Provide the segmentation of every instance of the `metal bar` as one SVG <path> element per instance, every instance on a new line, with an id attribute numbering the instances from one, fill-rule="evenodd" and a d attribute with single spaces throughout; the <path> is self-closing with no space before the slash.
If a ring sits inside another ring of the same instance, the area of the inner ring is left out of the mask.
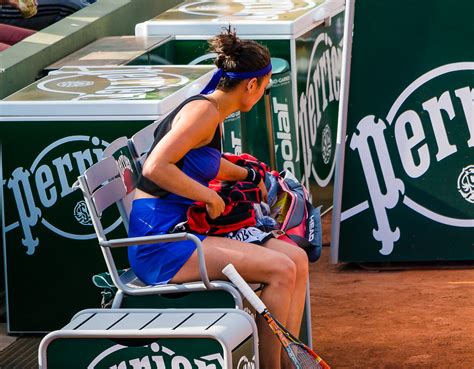
<path id="1" fill-rule="evenodd" d="M 269 154 L 270 162 L 269 164 L 272 170 L 277 170 L 276 163 L 275 145 L 274 138 L 273 125 L 272 118 L 271 105 L 270 94 L 270 90 L 268 87 L 264 96 L 265 110 L 266 124 L 268 137 L 269 147 Z"/>
<path id="2" fill-rule="evenodd" d="M 331 263 L 335 264 L 338 262 L 340 222 L 343 182 L 347 120 L 350 77 L 351 58 L 352 52 L 352 42 L 354 15 L 355 0 L 348 0 L 346 4 L 345 22 L 344 29 L 343 62 L 341 73 L 341 96 L 338 115 L 339 116 L 337 137 L 335 157 L 335 161 L 336 165 L 334 177 L 333 213 L 332 216 L 330 259 Z"/>

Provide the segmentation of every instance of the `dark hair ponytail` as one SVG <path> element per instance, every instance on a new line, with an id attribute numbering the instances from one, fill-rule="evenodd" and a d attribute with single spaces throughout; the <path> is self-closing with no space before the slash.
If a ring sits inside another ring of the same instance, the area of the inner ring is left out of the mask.
<path id="1" fill-rule="evenodd" d="M 224 32 L 214 37 L 209 41 L 210 51 L 215 52 L 217 56 L 214 62 L 216 66 L 226 72 L 253 72 L 265 68 L 270 62 L 270 53 L 266 47 L 252 40 L 242 40 L 238 38 L 235 31 L 229 26 Z M 229 78 L 225 76 L 221 78 L 217 88 L 227 90 L 232 88 L 238 84 L 241 80 Z M 260 83 L 263 77 L 258 77 L 258 83 Z"/>

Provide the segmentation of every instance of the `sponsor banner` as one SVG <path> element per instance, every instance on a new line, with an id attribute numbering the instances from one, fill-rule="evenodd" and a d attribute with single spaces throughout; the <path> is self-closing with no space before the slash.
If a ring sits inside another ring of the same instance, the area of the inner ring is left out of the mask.
<path id="1" fill-rule="evenodd" d="M 45 147 L 27 168 L 19 167 L 15 168 L 5 180 L 6 187 L 15 201 L 19 221 L 5 227 L 9 230 L 13 229 L 17 226 L 21 229 L 22 235 L 21 242 L 25 249 L 26 254 L 33 255 L 41 242 L 34 232 L 34 228 L 40 223 L 52 232 L 70 239 L 89 239 L 96 238 L 92 228 L 86 228 L 86 233 L 83 226 L 92 226 L 90 217 L 85 209 L 85 204 L 83 200 L 68 202 L 69 196 L 73 191 L 70 174 L 76 177 L 88 167 L 101 159 L 104 147 L 109 143 L 96 137 L 78 135 L 65 137 L 55 141 Z M 73 210 L 68 215 L 57 209 L 57 205 L 62 206 L 66 205 Z M 73 147 L 82 143 L 88 148 L 67 152 L 69 147 Z M 109 225 L 108 230 L 115 228 L 115 222 Z"/>
<path id="2" fill-rule="evenodd" d="M 294 115 L 294 104 L 292 94 L 291 72 L 289 72 L 275 74 L 272 78 L 272 84 L 270 92 L 270 99 L 272 120 L 273 130 L 272 129 L 276 166 L 279 171 L 285 170 L 289 171 L 299 178 L 301 177 L 300 159 L 298 156 L 298 132 Z"/>
<path id="3" fill-rule="evenodd" d="M 51 369 L 75 368 L 102 369 L 121 369 L 136 368 L 159 369 L 222 369 L 227 368 L 224 358 L 223 348 L 216 340 L 201 338 L 179 338 L 177 339 L 158 339 L 154 342 L 143 344 L 143 341 L 151 341 L 147 339 L 110 340 L 106 339 L 58 339 L 52 342 L 47 348 L 47 366 Z M 232 369 L 255 369 L 255 358 L 253 350 L 253 339 L 249 338 L 236 348 L 232 353 Z"/>
<path id="4" fill-rule="evenodd" d="M 296 40 L 297 80 L 297 96 L 298 126 L 300 138 L 300 145 L 299 149 L 301 161 L 303 183 L 309 189 L 315 204 L 321 204 L 327 207 L 332 206 L 333 184 L 333 177 L 335 165 L 335 153 L 341 78 L 342 44 L 344 14 L 340 13 L 331 19 L 331 25 L 317 27 L 303 35 Z"/>
<path id="5" fill-rule="evenodd" d="M 90 217 L 86 209 L 81 190 L 74 191 L 72 187 L 78 176 L 102 157 L 104 149 L 119 135 L 129 136 L 152 122 L 141 121 L 91 122 L 7 122 L 1 125 L 1 143 L 2 159 L 0 176 L 2 187 L 2 223 L 3 243 L 6 265 L 9 331 L 47 331 L 58 328 L 65 324 L 75 312 L 82 308 L 98 306 L 100 302 L 100 293 L 92 286 L 91 275 L 104 271 L 105 267 Z M 106 234 L 112 237 L 122 237 L 126 234 L 116 211 L 103 213 Z M 117 160 L 125 178 L 133 180 L 135 168 L 129 157 L 117 153 Z M 32 310 L 31 301 L 42 301 Z M 125 252 L 121 261 L 126 265 Z"/>
<path id="6" fill-rule="evenodd" d="M 462 46 L 474 36 L 474 27 L 468 15 L 474 13 L 474 4 L 470 2 L 459 2 L 441 12 L 444 2 L 436 0 L 427 7 L 407 0 L 396 3 L 355 2 L 355 11 L 349 93 L 344 99 L 347 106 L 347 124 L 339 244 L 339 261 L 473 260 L 474 238 L 474 51 Z M 394 19 L 404 19 L 404 26 L 400 27 Z M 445 42 L 450 45 L 440 50 L 439 45 Z M 442 31 L 436 25 L 441 22 L 445 25 Z"/>
<path id="7" fill-rule="evenodd" d="M 233 113 L 226 118 L 222 125 L 222 131 L 223 151 L 238 155 L 242 154 L 241 129 L 241 124 L 240 111 Z"/>

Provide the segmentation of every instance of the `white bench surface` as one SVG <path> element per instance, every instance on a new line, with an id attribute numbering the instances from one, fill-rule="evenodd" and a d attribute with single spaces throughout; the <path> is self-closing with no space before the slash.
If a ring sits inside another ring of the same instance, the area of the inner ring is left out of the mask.
<path id="1" fill-rule="evenodd" d="M 74 336 L 74 332 L 80 332 L 84 333 L 89 331 L 100 332 L 100 336 L 107 337 L 113 337 L 116 331 L 128 331 L 136 337 L 152 333 L 157 335 L 157 339 L 161 335 L 167 337 L 190 337 L 191 335 L 213 337 L 221 341 L 232 350 L 253 333 L 252 324 L 253 318 L 241 310 L 231 309 L 104 309 L 86 309 L 75 315 L 71 322 L 62 328 L 66 336 Z"/>

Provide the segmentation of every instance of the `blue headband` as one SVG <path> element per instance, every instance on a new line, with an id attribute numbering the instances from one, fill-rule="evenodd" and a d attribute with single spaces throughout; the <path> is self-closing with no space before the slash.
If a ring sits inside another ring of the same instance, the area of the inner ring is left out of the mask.
<path id="1" fill-rule="evenodd" d="M 267 75 L 272 70 L 272 66 L 270 62 L 265 68 L 256 71 L 248 72 L 226 72 L 219 68 L 215 71 L 211 79 L 201 92 L 201 94 L 208 94 L 214 91 L 219 83 L 220 79 L 223 77 L 227 77 L 231 79 L 238 79 L 242 80 L 250 78 L 261 77 Z"/>

